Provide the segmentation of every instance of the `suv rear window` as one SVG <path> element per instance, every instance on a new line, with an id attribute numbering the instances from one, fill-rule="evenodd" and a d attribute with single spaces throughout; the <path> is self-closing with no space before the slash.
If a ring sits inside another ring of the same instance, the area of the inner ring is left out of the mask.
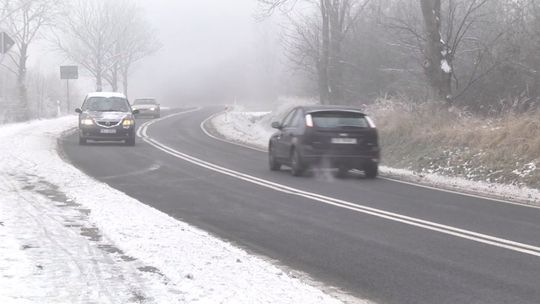
<path id="1" fill-rule="evenodd" d="M 137 99 L 134 101 L 134 105 L 149 104 L 157 104 L 156 100 L 154 99 Z"/>
<path id="2" fill-rule="evenodd" d="M 322 128 L 369 128 L 369 123 L 363 114 L 355 112 L 341 111 L 334 111 L 330 112 L 318 112 L 310 113 L 312 117 L 313 121 L 315 127 Z"/>
<path id="3" fill-rule="evenodd" d="M 129 112 L 130 110 L 128 102 L 126 99 L 118 97 L 89 97 L 84 103 L 82 107 L 82 111 L 88 111 L 109 112 Z"/>

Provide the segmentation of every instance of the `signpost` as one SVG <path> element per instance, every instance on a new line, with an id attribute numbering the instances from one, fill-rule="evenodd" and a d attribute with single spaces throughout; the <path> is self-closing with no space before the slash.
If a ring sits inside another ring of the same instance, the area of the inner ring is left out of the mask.
<path id="1" fill-rule="evenodd" d="M 60 66 L 60 76 L 62 80 L 64 79 L 66 80 L 67 94 L 67 108 L 68 114 L 70 111 L 70 101 L 69 80 L 72 79 L 78 79 L 78 66 Z"/>

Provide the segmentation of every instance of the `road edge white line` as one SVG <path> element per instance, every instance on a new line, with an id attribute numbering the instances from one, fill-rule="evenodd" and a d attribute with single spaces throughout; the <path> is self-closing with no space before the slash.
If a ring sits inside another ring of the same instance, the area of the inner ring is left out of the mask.
<path id="1" fill-rule="evenodd" d="M 491 201 L 523 207 L 527 207 L 535 209 L 540 209 L 540 206 L 538 206 L 526 203 L 509 201 L 497 198 L 493 198 L 488 196 L 482 196 L 481 194 L 477 194 L 462 192 L 455 190 L 446 189 L 442 188 L 438 188 L 434 186 L 426 185 L 404 180 L 397 179 L 388 177 L 379 177 L 382 179 L 394 182 L 427 189 L 444 192 L 454 194 Z"/>

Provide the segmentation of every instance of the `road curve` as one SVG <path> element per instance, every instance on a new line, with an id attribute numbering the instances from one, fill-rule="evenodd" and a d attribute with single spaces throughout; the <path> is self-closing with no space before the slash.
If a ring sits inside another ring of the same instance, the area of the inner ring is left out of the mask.
<path id="1" fill-rule="evenodd" d="M 255 252 L 307 273 L 317 279 L 355 295 L 386 303 L 538 303 L 540 297 L 540 209 L 412 186 L 383 179 L 371 180 L 353 176 L 345 179 L 336 179 L 324 172 L 301 178 L 291 177 L 288 171 L 272 172 L 267 169 L 267 157 L 265 153 L 223 142 L 207 136 L 200 127 L 201 122 L 221 108 L 209 107 L 185 113 L 174 113 L 166 118 L 143 124 L 136 147 L 127 147 L 115 144 L 79 146 L 74 134 L 61 139 L 63 151 L 73 164 L 90 175 L 160 210 Z"/>

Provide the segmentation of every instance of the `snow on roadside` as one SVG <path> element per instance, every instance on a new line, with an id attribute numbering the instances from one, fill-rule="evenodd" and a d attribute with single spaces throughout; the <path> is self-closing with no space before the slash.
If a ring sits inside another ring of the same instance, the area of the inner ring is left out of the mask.
<path id="1" fill-rule="evenodd" d="M 255 145 L 259 147 L 266 147 L 268 143 L 269 138 L 272 133 L 272 129 L 270 129 L 269 124 L 260 122 L 265 117 L 271 112 L 254 112 L 234 111 L 230 111 L 223 115 L 219 115 L 212 119 L 213 126 L 219 126 L 219 131 L 224 134 L 225 134 L 228 139 L 241 143 Z"/>
<path id="2" fill-rule="evenodd" d="M 66 130 L 76 126 L 76 118 L 72 116 L 58 119 L 0 126 L 0 239 L 0 303 L 173 303 L 177 302 L 230 303 L 339 303 L 336 299 L 305 283 L 272 264 L 214 237 L 207 233 L 175 219 L 87 176 L 60 158 L 57 149 L 57 138 Z"/>
<path id="3" fill-rule="evenodd" d="M 248 111 L 244 106 L 236 105 L 228 107 L 227 111 L 215 116 L 211 119 L 211 123 L 218 132 L 227 139 L 235 142 L 254 146 L 260 149 L 267 149 L 269 138 L 276 130 L 270 127 L 273 121 L 281 121 L 286 114 L 294 107 L 300 105 L 305 105 L 316 104 L 316 101 L 312 99 L 285 97 L 281 97 L 275 107 L 272 111 Z"/>
<path id="4" fill-rule="evenodd" d="M 501 184 L 467 180 L 462 178 L 449 177 L 437 174 L 418 173 L 408 170 L 381 166 L 380 171 L 381 175 L 387 177 L 411 182 L 419 184 L 472 194 L 479 194 L 497 199 L 506 199 L 532 205 L 540 205 L 540 191 L 537 189 Z M 266 151 L 270 136 L 276 131 L 270 127 L 271 121 L 278 117 L 283 116 L 283 111 L 288 109 L 283 107 L 274 110 L 265 115 L 260 112 L 250 112 L 240 107 L 237 107 L 230 111 L 224 112 L 214 117 L 211 122 L 215 130 L 228 140 L 250 145 Z"/>

